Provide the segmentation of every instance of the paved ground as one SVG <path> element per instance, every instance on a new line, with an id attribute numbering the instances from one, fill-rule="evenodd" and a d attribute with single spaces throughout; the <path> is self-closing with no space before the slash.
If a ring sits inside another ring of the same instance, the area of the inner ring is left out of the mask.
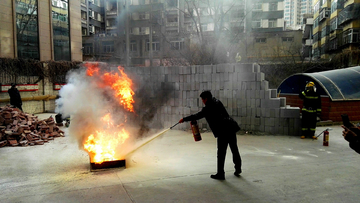
<path id="1" fill-rule="evenodd" d="M 202 133 L 203 140 L 195 143 L 190 132 L 170 130 L 135 152 L 130 156 L 126 158 L 127 168 L 113 169 L 97 172 L 89 172 L 89 156 L 84 152 L 79 150 L 77 144 L 69 138 L 68 134 L 63 138 L 58 138 L 42 146 L 24 147 L 10 147 L 0 148 L 0 202 L 72 202 L 135 202 L 139 203 L 154 202 L 238 202 L 246 203 L 313 202 L 337 203 L 342 202 L 359 202 L 360 196 L 360 155 L 350 149 L 341 135 L 341 126 L 331 126 L 330 137 L 330 143 L 328 147 L 322 145 L 322 136 L 316 142 L 309 139 L 302 140 L 297 137 L 291 136 L 251 135 L 238 135 L 238 140 L 240 151 L 243 161 L 243 172 L 240 178 L 234 177 L 230 149 L 226 161 L 226 181 L 213 180 L 208 177 L 216 171 L 216 140 L 211 133 Z M 317 127 L 317 133 L 322 131 L 327 127 Z"/>

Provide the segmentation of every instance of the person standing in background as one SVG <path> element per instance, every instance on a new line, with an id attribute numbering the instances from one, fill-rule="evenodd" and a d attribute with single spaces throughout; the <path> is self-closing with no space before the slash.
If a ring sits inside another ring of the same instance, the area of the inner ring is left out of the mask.
<path id="1" fill-rule="evenodd" d="M 16 87 L 16 85 L 17 84 L 13 83 L 12 82 L 11 87 L 8 91 L 8 93 L 10 97 L 10 104 L 16 107 L 17 108 L 18 108 L 22 111 L 23 111 L 22 106 L 22 101 L 19 91 Z"/>
<path id="2" fill-rule="evenodd" d="M 300 93 L 299 96 L 303 101 L 302 114 L 302 134 L 301 139 L 303 139 L 307 137 L 309 137 L 313 139 L 318 139 L 315 135 L 317 119 L 317 117 L 320 117 L 321 113 L 321 99 L 320 95 L 316 92 L 316 88 L 314 82 L 308 82 L 306 85 L 305 90 Z"/>

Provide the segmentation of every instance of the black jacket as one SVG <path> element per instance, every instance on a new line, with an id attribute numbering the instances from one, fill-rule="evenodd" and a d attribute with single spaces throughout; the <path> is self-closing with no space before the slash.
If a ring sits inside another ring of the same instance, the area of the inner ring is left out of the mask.
<path id="1" fill-rule="evenodd" d="M 349 147 L 355 151 L 360 154 L 360 135 L 357 133 L 356 132 L 357 136 L 354 136 L 348 135 L 344 138 L 349 142 Z"/>
<path id="2" fill-rule="evenodd" d="M 202 118 L 205 118 L 209 125 L 215 137 L 218 137 L 228 132 L 226 121 L 224 119 L 228 117 L 229 117 L 229 115 L 221 101 L 220 101 L 214 97 L 212 99 L 207 101 L 205 105 L 200 112 L 197 113 L 183 118 L 184 121 L 189 121 L 198 120 Z"/>
<path id="3" fill-rule="evenodd" d="M 12 105 L 19 106 L 17 105 L 22 105 L 22 102 L 20 94 L 17 88 L 10 88 L 8 91 L 8 93 L 10 97 L 10 104 Z"/>

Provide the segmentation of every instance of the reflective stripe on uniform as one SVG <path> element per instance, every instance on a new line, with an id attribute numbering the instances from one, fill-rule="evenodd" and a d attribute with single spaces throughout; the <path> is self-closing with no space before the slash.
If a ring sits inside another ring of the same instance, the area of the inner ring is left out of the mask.
<path id="1" fill-rule="evenodd" d="M 310 113 L 314 113 L 318 110 L 311 110 L 304 108 L 302 108 L 302 111 L 305 111 Z"/>
<path id="2" fill-rule="evenodd" d="M 318 99 L 318 96 L 307 96 L 303 90 L 302 94 L 303 94 L 305 98 L 310 99 Z"/>

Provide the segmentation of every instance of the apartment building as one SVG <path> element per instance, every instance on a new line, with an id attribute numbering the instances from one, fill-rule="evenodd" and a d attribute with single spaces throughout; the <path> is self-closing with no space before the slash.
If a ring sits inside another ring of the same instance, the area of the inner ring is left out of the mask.
<path id="1" fill-rule="evenodd" d="M 284 30 L 284 0 L 267 0 L 269 1 L 261 0 L 257 1 L 248 2 L 253 6 L 249 8 L 248 4 L 246 14 L 247 18 L 251 18 L 251 26 L 247 26 L 246 32 L 275 32 Z"/>
<path id="2" fill-rule="evenodd" d="M 355 50 L 359 49 L 360 14 L 360 1 L 356 0 L 322 0 L 314 2 L 314 29 L 313 57 L 316 58 L 328 59 L 335 54 L 347 50 Z"/>
<path id="3" fill-rule="evenodd" d="M 232 43 L 227 47 L 221 50 L 235 59 L 234 49 L 238 49 L 237 44 L 244 33 L 261 32 L 275 32 L 284 30 L 284 0 L 257 1 L 253 2 L 238 0 L 210 1 L 162 0 L 81 0 L 81 8 L 84 60 L 114 62 L 126 65 L 144 66 L 173 64 L 174 60 L 180 60 L 190 54 L 200 44 L 207 44 L 221 40 L 217 47 L 225 46 L 225 39 Z"/>
<path id="4" fill-rule="evenodd" d="M 60 0 L 35 0 L 31 1 L 19 0 L 2 0 L 0 3 L 0 13 L 2 14 L 0 20 L 0 57 L 13 58 L 29 58 L 43 61 L 50 60 L 65 60 L 82 61 L 82 44 L 80 24 L 80 3 L 76 1 Z"/>
<path id="5" fill-rule="evenodd" d="M 284 0 L 284 17 L 285 25 L 286 29 L 292 29 L 294 30 L 301 29 L 302 23 L 302 16 L 305 14 L 311 14 L 313 13 L 312 0 Z"/>
<path id="6" fill-rule="evenodd" d="M 302 25 L 302 29 L 301 29 L 303 33 L 302 40 L 302 55 L 306 61 L 312 59 L 312 54 L 313 36 L 313 22 L 314 24 L 313 15 L 311 14 L 304 14 L 302 18 L 303 20 Z"/>

